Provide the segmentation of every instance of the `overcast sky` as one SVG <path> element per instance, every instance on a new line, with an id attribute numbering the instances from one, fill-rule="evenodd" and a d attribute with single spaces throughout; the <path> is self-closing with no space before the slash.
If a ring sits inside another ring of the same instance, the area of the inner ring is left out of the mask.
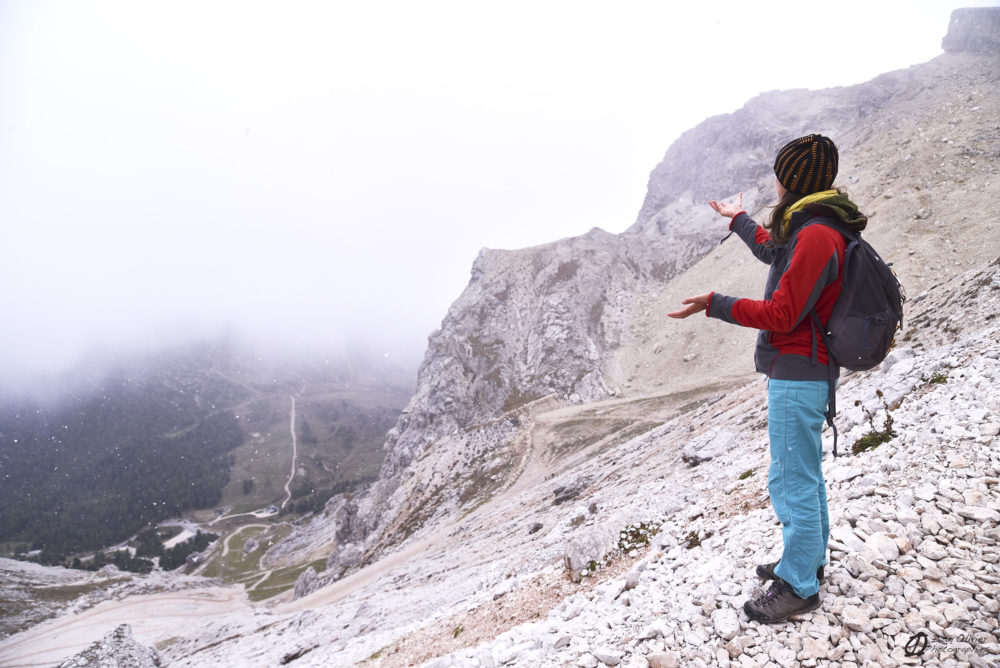
<path id="1" fill-rule="evenodd" d="M 303 348 L 357 338 L 374 341 L 393 354 L 420 351 L 468 280 L 471 265 L 481 247 L 517 248 L 584 233 L 595 225 L 619 233 L 635 221 L 650 173 L 676 136 L 712 114 L 732 112 L 762 90 L 854 84 L 937 56 L 953 7 L 996 2 L 772 2 L 643 2 L 518 1 L 186 2 L 0 2 L 0 382 L 57 372 L 98 346 L 106 350 L 228 330 Z"/>

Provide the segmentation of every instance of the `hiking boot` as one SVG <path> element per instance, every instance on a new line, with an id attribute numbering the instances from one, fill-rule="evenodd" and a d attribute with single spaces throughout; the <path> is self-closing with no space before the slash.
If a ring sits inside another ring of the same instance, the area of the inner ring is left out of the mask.
<path id="1" fill-rule="evenodd" d="M 783 621 L 794 615 L 807 613 L 820 607 L 820 599 L 818 593 L 806 598 L 799 597 L 785 581 L 777 578 L 768 590 L 761 596 L 755 600 L 745 602 L 743 607 L 744 611 L 750 619 L 763 623 L 775 623 Z"/>
<path id="2" fill-rule="evenodd" d="M 756 575 L 763 580 L 775 580 L 779 577 L 773 572 L 779 562 L 778 561 L 756 566 Z M 817 578 L 821 583 L 824 579 L 824 566 L 820 565 L 817 569 L 816 574 Z"/>

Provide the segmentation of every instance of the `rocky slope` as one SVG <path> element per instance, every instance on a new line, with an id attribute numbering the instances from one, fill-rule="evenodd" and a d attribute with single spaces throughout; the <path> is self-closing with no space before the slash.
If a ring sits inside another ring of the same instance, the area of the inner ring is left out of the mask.
<path id="1" fill-rule="evenodd" d="M 895 350 L 879 373 L 853 374 L 841 385 L 840 394 L 861 403 L 844 411 L 839 422 L 849 444 L 887 427 L 895 436 L 876 450 L 824 461 L 831 511 L 831 549 L 821 609 L 797 622 L 770 627 L 749 622 L 741 612 L 742 603 L 764 587 L 752 572 L 757 563 L 774 559 L 782 541 L 766 495 L 766 437 L 759 386 L 740 389 L 617 449 L 594 469 L 616 462 L 630 482 L 595 491 L 586 500 L 599 511 L 586 514 L 585 537 L 600 536 L 612 528 L 611 546 L 640 521 L 659 526 L 648 550 L 637 550 L 627 566 L 591 590 L 567 596 L 539 619 L 520 624 L 488 641 L 425 663 L 428 667 L 511 665 L 551 666 L 828 665 L 887 666 L 912 664 L 906 648 L 922 634 L 928 642 L 921 664 L 989 666 L 1000 662 L 1000 452 L 997 447 L 1000 430 L 1000 352 L 995 343 L 1000 330 L 993 315 L 1000 306 L 1000 258 L 989 267 L 971 272 L 923 294 L 913 308 L 909 345 Z M 946 330 L 934 326 L 940 314 L 959 297 L 964 310 L 948 317 Z M 673 471 L 668 479 L 636 470 Z M 389 647 L 405 654 L 414 642 Z M 446 627 L 470 617 L 459 611 Z M 599 561 L 602 551 L 592 549 L 588 556 Z M 681 459 L 699 464 L 684 468 Z"/>

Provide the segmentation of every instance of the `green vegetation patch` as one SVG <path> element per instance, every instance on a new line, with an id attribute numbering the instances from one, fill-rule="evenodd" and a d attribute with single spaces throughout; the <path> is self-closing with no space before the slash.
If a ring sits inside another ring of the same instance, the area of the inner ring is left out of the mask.
<path id="1" fill-rule="evenodd" d="M 922 377 L 921 380 L 926 384 L 943 384 L 947 383 L 948 377 L 945 373 L 941 371 L 937 371 L 929 378 Z"/>
<path id="2" fill-rule="evenodd" d="M 663 522 L 641 522 L 637 524 L 630 524 L 620 531 L 617 547 L 619 551 L 627 553 L 634 549 L 641 547 L 648 547 L 652 537 L 659 529 Z"/>
<path id="3" fill-rule="evenodd" d="M 647 521 L 626 525 L 619 533 L 619 538 L 615 547 L 599 562 L 591 560 L 583 571 L 579 574 L 581 578 L 590 577 L 607 565 L 615 558 L 622 555 L 634 556 L 638 549 L 648 547 L 653 537 L 659 530 L 662 525 L 662 520 Z"/>
<path id="4" fill-rule="evenodd" d="M 177 399 L 151 390 L 139 397 L 128 394 L 106 399 L 107 406 L 79 405 L 41 414 L 42 424 L 31 424 L 19 415 L 0 416 L 0 431 L 10 435 L 11 447 L 0 450 L 0 468 L 10 474 L 0 489 L 0 540 L 30 541 L 33 549 L 43 550 L 37 561 L 46 564 L 62 564 L 68 556 L 115 544 L 149 524 L 182 514 L 187 509 L 214 506 L 229 475 L 230 453 L 243 439 L 237 420 L 230 413 L 201 414 L 196 407 L 184 406 L 169 410 L 159 405 Z"/>
<path id="5" fill-rule="evenodd" d="M 262 573 L 260 561 L 268 549 L 291 533 L 292 528 L 289 524 L 284 523 L 265 528 L 251 526 L 242 530 L 238 529 L 219 541 L 210 558 L 210 562 L 201 573 L 206 576 L 222 578 L 227 584 L 236 583 L 249 585 L 259 579 Z M 245 553 L 246 544 L 252 540 L 257 544 L 250 551 Z M 223 553 L 227 537 L 229 542 L 229 549 L 224 557 Z"/>
<path id="6" fill-rule="evenodd" d="M 252 601 L 259 602 L 291 590 L 300 575 L 311 566 L 318 573 L 324 571 L 326 566 L 326 559 L 321 559 L 310 563 L 276 570 L 272 571 L 269 576 L 253 588 L 247 591 L 248 598 Z"/>
<path id="7" fill-rule="evenodd" d="M 6 447 L 0 449 L 0 468 L 7 476 L 0 488 L 0 544 L 17 548 L 0 554 L 8 557 L 38 549 L 37 562 L 54 565 L 117 544 L 157 522 L 176 517 L 212 519 L 215 507 L 245 512 L 281 502 L 292 467 L 293 428 L 298 447 L 292 484 L 297 497 L 286 509 L 292 514 L 318 511 L 331 496 L 375 479 L 384 458 L 383 440 L 412 394 L 412 373 L 376 358 L 352 355 L 331 361 L 282 363 L 279 368 L 257 357 L 251 359 L 226 343 L 198 342 L 158 352 L 148 360 L 134 360 L 115 367 L 88 391 L 67 391 L 45 404 L 25 397 L 6 397 L 0 403 L 0 429 Z M 126 566 L 137 570 L 148 565 L 137 561 Z M 291 421 L 294 396 L 295 420 Z"/>
<path id="8" fill-rule="evenodd" d="M 704 535 L 700 535 L 696 530 L 691 530 L 684 539 L 684 546 L 688 549 L 692 549 L 701 545 L 703 541 L 711 537 L 714 533 L 710 532 L 706 532 Z"/>
<path id="9" fill-rule="evenodd" d="M 877 390 L 876 394 L 882 403 L 884 414 L 883 424 L 878 428 L 875 423 L 875 414 L 862 405 L 860 401 L 855 401 L 855 406 L 860 406 L 865 413 L 871 429 L 853 444 L 851 450 L 852 454 L 857 455 L 875 448 L 897 436 L 897 432 L 893 428 L 893 419 L 892 412 L 881 390 Z"/>

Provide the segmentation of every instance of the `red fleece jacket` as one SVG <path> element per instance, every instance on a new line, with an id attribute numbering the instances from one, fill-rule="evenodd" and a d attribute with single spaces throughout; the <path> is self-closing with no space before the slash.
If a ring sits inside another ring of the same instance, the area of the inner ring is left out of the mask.
<path id="1" fill-rule="evenodd" d="M 827 322 L 841 289 L 840 277 L 847 240 L 836 230 L 823 224 L 809 224 L 809 216 L 797 216 L 793 224 L 797 230 L 788 246 L 774 246 L 768 232 L 742 212 L 733 219 L 731 226 L 760 260 L 771 265 L 764 300 L 730 297 L 713 293 L 706 312 L 708 316 L 722 319 L 732 323 L 761 330 L 756 351 L 757 369 L 771 377 L 797 380 L 826 380 L 828 358 L 821 337 L 813 335 L 810 311 L 814 307 L 821 322 Z M 815 344 L 818 367 L 812 363 Z"/>

